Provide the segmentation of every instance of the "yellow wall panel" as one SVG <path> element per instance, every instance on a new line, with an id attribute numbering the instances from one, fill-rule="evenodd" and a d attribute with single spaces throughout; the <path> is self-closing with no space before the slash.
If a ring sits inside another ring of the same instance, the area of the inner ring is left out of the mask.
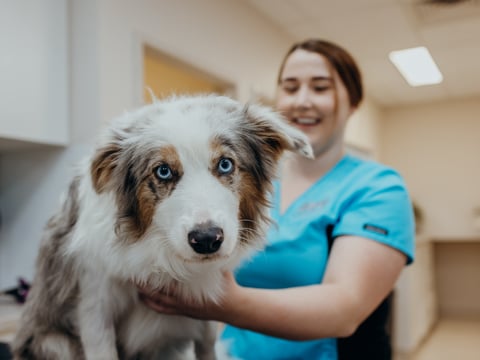
<path id="1" fill-rule="evenodd" d="M 148 88 L 152 90 L 156 97 L 160 99 L 167 97 L 173 94 L 181 95 L 186 94 L 212 93 L 223 94 L 227 90 L 227 86 L 215 80 L 209 79 L 208 76 L 178 61 L 172 59 L 162 54 L 149 46 L 145 46 L 144 51 L 144 100 L 146 103 L 151 102 L 151 97 Z"/>

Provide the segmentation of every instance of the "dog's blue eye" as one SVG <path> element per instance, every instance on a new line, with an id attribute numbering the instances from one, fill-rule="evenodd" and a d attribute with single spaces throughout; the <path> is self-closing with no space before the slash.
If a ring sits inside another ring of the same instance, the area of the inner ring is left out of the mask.
<path id="1" fill-rule="evenodd" d="M 161 164 L 163 165 L 158 166 L 156 170 L 156 174 L 159 179 L 164 180 L 168 180 L 172 178 L 173 176 L 173 174 L 169 166 L 165 164 Z"/>
<path id="2" fill-rule="evenodd" d="M 223 175 L 232 173 L 234 168 L 233 162 L 231 159 L 225 158 L 223 158 L 219 161 L 218 166 L 218 170 L 220 174 L 224 174 Z"/>

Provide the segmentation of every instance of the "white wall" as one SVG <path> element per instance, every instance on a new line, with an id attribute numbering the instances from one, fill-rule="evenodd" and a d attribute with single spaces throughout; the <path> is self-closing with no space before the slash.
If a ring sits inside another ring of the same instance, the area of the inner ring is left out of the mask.
<path id="1" fill-rule="evenodd" d="M 0 87 L 0 139 L 12 139 L 50 144 L 63 145 L 68 142 L 68 124 L 65 120 L 68 113 L 68 95 L 67 86 L 68 80 L 67 43 L 68 39 L 67 24 L 67 0 L 45 0 L 43 1 L 1 1 L 0 6 L 0 72 L 1 76 Z"/>
<path id="2" fill-rule="evenodd" d="M 45 0 L 40 2 L 22 1 L 2 1 L 0 13 L 0 42 L 1 46 L 0 65 L 1 80 L 0 88 L 0 214 L 2 221 L 0 228 L 0 289 L 15 282 L 17 276 L 30 276 L 42 227 L 58 198 L 56 193 L 66 182 L 62 146 L 69 142 L 69 46 L 68 0 Z"/>
<path id="3" fill-rule="evenodd" d="M 75 163 L 84 155 L 85 151 L 81 146 L 72 146 L 67 149 L 49 148 L 38 148 L 3 154 L 0 158 L 0 168 L 2 173 L 0 179 L 0 201 L 2 213 L 2 227 L 0 231 L 0 289 L 13 284 L 18 276 L 26 277 L 31 281 L 34 261 L 36 257 L 39 242 L 43 228 L 48 219 L 57 208 L 61 194 L 67 189 L 69 180 L 73 173 Z"/>
<path id="4" fill-rule="evenodd" d="M 71 125 L 71 146 L 78 144 L 91 143 L 100 125 L 100 109 L 101 105 L 100 90 L 100 49 L 99 38 L 100 34 L 99 13 L 99 0 L 84 0 L 80 1 L 70 0 L 70 65 L 71 111 L 70 115 Z"/>
<path id="5" fill-rule="evenodd" d="M 432 237 L 458 239 L 462 238 L 479 237 L 480 231 L 474 227 L 474 211 L 480 207 L 480 123 L 479 119 L 480 109 L 480 99 L 459 100 L 420 106 L 396 108 L 386 111 L 381 140 L 382 160 L 398 169 L 405 178 L 413 199 L 418 202 L 425 214 L 424 232 Z"/>

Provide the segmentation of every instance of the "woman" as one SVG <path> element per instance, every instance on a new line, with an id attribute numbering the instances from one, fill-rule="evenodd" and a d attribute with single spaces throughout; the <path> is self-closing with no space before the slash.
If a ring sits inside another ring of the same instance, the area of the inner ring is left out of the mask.
<path id="1" fill-rule="evenodd" d="M 241 267 L 235 275 L 224 274 L 228 285 L 222 303 L 201 305 L 183 302 L 173 296 L 157 293 L 145 299 L 148 305 L 160 312 L 216 320 L 226 323 L 222 338 L 231 341 L 231 354 L 242 359 L 336 359 L 343 356 L 345 348 L 357 359 L 389 359 L 390 355 L 385 329 L 387 309 L 385 302 L 404 266 L 412 261 L 414 249 L 414 227 L 411 203 L 403 181 L 394 170 L 374 162 L 361 160 L 346 154 L 344 144 L 345 128 L 350 117 L 360 104 L 363 95 L 360 71 L 349 53 L 333 43 L 320 40 L 308 40 L 294 45 L 287 54 L 281 66 L 278 79 L 277 107 L 291 124 L 307 134 L 314 149 L 315 159 L 307 159 L 297 156 L 287 157 L 282 166 L 279 181 L 275 183 L 272 216 L 276 223 L 269 231 L 267 248 Z M 336 338 L 350 338 L 344 341 Z"/>

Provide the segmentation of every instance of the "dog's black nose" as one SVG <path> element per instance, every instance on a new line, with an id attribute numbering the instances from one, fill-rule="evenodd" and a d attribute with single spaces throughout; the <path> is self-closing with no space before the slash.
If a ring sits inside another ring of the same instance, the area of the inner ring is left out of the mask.
<path id="1" fill-rule="evenodd" d="M 221 228 L 213 226 L 200 226 L 193 230 L 188 233 L 188 241 L 190 245 L 196 253 L 203 254 L 211 254 L 216 252 L 220 248 L 223 241 L 224 240 L 223 231 Z"/>

